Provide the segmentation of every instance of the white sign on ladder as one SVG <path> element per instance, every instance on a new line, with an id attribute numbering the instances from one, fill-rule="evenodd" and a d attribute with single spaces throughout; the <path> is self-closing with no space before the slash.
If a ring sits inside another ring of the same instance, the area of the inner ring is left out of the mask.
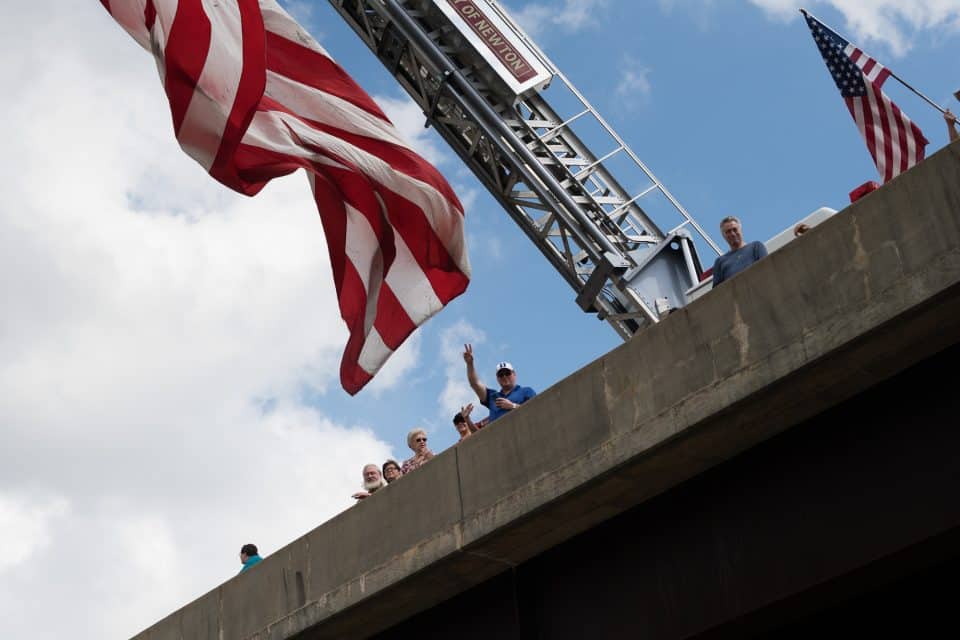
<path id="1" fill-rule="evenodd" d="M 522 96 L 528 92 L 542 90 L 552 80 L 552 74 L 539 59 L 535 52 L 528 47 L 516 33 L 517 27 L 506 22 L 491 6 L 487 0 L 433 0 L 434 4 L 452 23 L 480 56 L 485 60 L 516 96 Z"/>

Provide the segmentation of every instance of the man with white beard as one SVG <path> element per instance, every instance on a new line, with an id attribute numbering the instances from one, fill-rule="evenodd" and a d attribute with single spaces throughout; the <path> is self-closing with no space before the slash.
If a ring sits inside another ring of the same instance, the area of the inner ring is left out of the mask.
<path id="1" fill-rule="evenodd" d="M 362 476 L 363 474 L 363 482 L 362 484 L 364 491 L 355 493 L 352 497 L 358 500 L 365 499 L 381 488 L 388 486 L 382 476 L 379 466 L 374 464 L 368 464 L 363 467 Z"/>

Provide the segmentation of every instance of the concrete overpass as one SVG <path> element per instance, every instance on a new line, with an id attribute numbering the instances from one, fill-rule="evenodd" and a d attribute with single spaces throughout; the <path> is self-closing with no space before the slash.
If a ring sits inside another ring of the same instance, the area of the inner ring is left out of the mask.
<path id="1" fill-rule="evenodd" d="M 960 145 L 955 143 L 742 274 L 550 388 L 525 406 L 387 489 L 349 509 L 135 637 L 144 640 L 199 638 L 267 640 L 384 637 L 530 638 L 639 637 L 654 639 L 701 637 L 807 637 L 824 629 L 876 633 L 909 624 L 913 636 L 927 624 L 950 622 L 948 601 L 938 587 L 960 567 L 960 396 L 955 389 L 960 342 Z"/>

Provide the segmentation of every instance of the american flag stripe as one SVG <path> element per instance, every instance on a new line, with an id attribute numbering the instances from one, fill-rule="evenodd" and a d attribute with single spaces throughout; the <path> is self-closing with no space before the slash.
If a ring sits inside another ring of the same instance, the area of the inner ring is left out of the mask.
<path id="1" fill-rule="evenodd" d="M 861 135 L 867 143 L 868 149 L 873 149 L 872 140 L 872 126 L 867 126 L 866 118 L 869 116 L 864 109 L 864 103 L 861 99 L 855 98 L 845 98 L 845 102 Z"/>
<path id="2" fill-rule="evenodd" d="M 273 0 L 261 2 L 261 8 L 267 35 L 267 64 L 268 68 L 308 85 L 352 101 L 357 105 L 384 120 L 388 120 L 378 105 L 363 91 L 357 91 L 356 83 L 329 55 L 321 45 L 307 35 Z"/>
<path id="3" fill-rule="evenodd" d="M 922 146 L 918 149 L 917 140 L 924 140 L 918 127 L 891 101 L 881 92 L 868 85 L 866 98 L 847 98 L 846 102 L 861 134 L 865 140 L 881 176 L 887 181 L 905 171 L 923 159 Z"/>
<path id="4" fill-rule="evenodd" d="M 898 167 L 900 172 L 904 171 L 908 168 L 906 150 L 902 142 L 905 142 L 904 137 L 903 123 L 893 110 L 894 104 L 888 100 L 882 102 L 884 111 L 883 117 L 884 121 L 890 123 L 889 132 L 891 143 L 888 147 L 889 151 L 889 161 L 891 166 Z"/>
<path id="5" fill-rule="evenodd" d="M 460 271 L 461 266 L 454 261 L 442 238 L 424 216 L 410 216 L 396 215 L 392 225 L 397 231 L 397 253 L 399 258 L 401 246 L 407 247 L 409 253 L 411 264 L 415 264 L 439 296 L 456 288 L 456 278 L 451 279 L 451 275 Z M 385 190 L 381 193 L 385 204 L 389 210 L 397 212 L 416 209 L 419 205 L 400 195 Z M 429 306 L 431 316 L 437 308 L 429 296 L 429 292 L 425 290 L 419 297 Z M 407 274 L 409 270 L 405 267 L 396 274 L 392 271 L 386 281 L 392 282 L 391 278 L 397 277 L 402 273 Z"/>
<path id="6" fill-rule="evenodd" d="M 884 143 L 877 150 L 877 156 L 882 155 L 882 165 L 878 162 L 878 167 L 883 166 L 885 169 L 884 174 L 896 175 L 902 172 L 902 168 L 899 163 L 895 163 L 893 157 L 893 150 L 894 142 L 892 134 L 891 122 L 886 115 L 890 112 L 889 102 L 881 92 L 875 90 L 872 84 L 868 83 L 868 91 L 875 122 L 879 123 L 879 127 Z"/>
<path id="7" fill-rule="evenodd" d="M 163 50 L 163 84 L 170 106 L 174 132 L 179 137 L 185 115 L 195 91 L 207 57 L 211 34 L 211 23 L 198 0 L 157 0 L 160 6 L 160 19 L 151 30 L 151 36 Z"/>
<path id="8" fill-rule="evenodd" d="M 357 256 L 347 260 L 336 260 L 335 256 L 347 254 L 347 240 L 354 234 L 348 234 L 349 219 L 346 215 L 340 216 L 321 216 L 326 236 L 334 272 L 334 280 L 340 302 L 341 316 L 347 324 L 350 336 L 345 348 L 340 370 L 341 382 L 345 389 L 362 388 L 370 380 L 379 363 L 384 361 L 396 350 L 385 345 L 374 327 L 370 317 L 372 308 L 374 318 L 384 315 L 379 300 L 381 276 L 374 271 L 364 279 L 360 274 L 363 269 L 363 260 Z M 316 201 L 321 210 L 343 210 L 346 214 L 346 208 L 336 186 L 322 173 L 309 174 Z M 393 315 L 394 322 L 403 320 L 401 313 Z M 370 251 L 368 260 L 371 265 L 375 260 L 374 254 Z M 416 327 L 411 323 L 404 337 Z"/>
<path id="9" fill-rule="evenodd" d="M 433 188 L 435 196 L 451 201 L 455 201 L 455 194 L 437 170 L 410 149 L 408 145 L 397 137 L 395 131 L 381 131 L 382 125 L 375 124 L 365 133 L 355 130 L 356 122 L 342 122 L 342 113 L 329 113 L 319 114 L 319 118 L 309 119 L 292 112 L 287 106 L 278 106 L 266 98 L 263 103 L 270 105 L 271 110 L 284 112 L 307 127 L 295 125 L 299 134 L 310 135 L 310 131 L 318 131 L 349 142 L 351 146 L 391 165 L 395 171 L 405 176 L 428 184 Z M 342 128 L 337 124 L 346 124 L 349 128 Z M 446 209 L 447 204 L 441 204 L 442 209 Z"/>
<path id="10" fill-rule="evenodd" d="M 358 279 L 357 271 L 363 267 L 360 261 L 336 260 L 336 256 L 347 255 L 346 245 L 347 235 L 347 221 L 346 206 L 336 187 L 324 172 L 316 171 L 308 174 L 315 201 L 320 209 L 338 214 L 321 216 L 321 220 L 327 240 L 328 251 L 330 255 L 335 287 L 340 301 L 341 314 L 346 321 L 352 337 L 355 333 L 356 322 L 366 310 L 366 287 L 360 282 L 363 299 L 358 296 L 346 297 L 342 295 L 345 280 L 349 277 Z"/>
<path id="11" fill-rule="evenodd" d="M 248 195 L 256 194 L 270 179 L 303 168 L 307 173 L 326 237 L 342 317 L 350 333 L 341 365 L 341 383 L 351 395 L 361 389 L 412 331 L 467 288 L 470 269 L 465 246 L 462 208 L 452 189 L 437 170 L 408 147 L 379 107 L 274 0 L 101 0 L 105 8 L 144 47 L 155 55 L 171 110 L 175 133 L 182 148 L 225 185 Z"/>
<path id="12" fill-rule="evenodd" d="M 893 74 L 887 68 L 858 48 L 845 40 L 808 14 L 803 12 L 822 56 L 847 106 L 884 182 L 888 181 L 923 160 L 927 141 L 920 130 L 882 91 L 883 84 Z"/>
<path id="13" fill-rule="evenodd" d="M 450 252 L 463 252 L 462 237 L 462 219 L 445 218 L 439 215 L 439 208 L 442 198 L 437 192 L 424 188 L 422 184 L 400 173 L 390 173 L 383 176 L 390 180 L 378 184 L 385 188 L 377 189 L 377 194 L 386 207 L 381 207 L 391 212 L 389 218 L 395 232 L 412 246 L 416 246 L 415 253 L 424 263 L 424 270 L 430 264 L 441 273 L 457 271 L 469 266 L 455 261 Z M 359 192 L 365 189 L 366 183 L 355 185 L 351 175 L 340 173 L 342 183 L 353 187 Z M 369 173 L 381 175 L 376 169 L 384 169 L 388 166 L 384 162 Z M 362 158 L 373 166 L 379 161 L 371 158 Z M 448 220 L 454 223 L 440 226 Z M 345 192 L 348 202 L 351 193 Z M 350 165 L 357 161 L 351 158 Z"/>
<path id="14" fill-rule="evenodd" d="M 316 202 L 320 208 L 342 209 L 344 216 L 324 216 L 325 234 L 334 240 L 328 242 L 331 259 L 336 255 L 345 254 L 349 259 L 338 262 L 339 268 L 334 271 L 341 307 L 341 315 L 347 324 L 350 334 L 341 366 L 341 379 L 345 387 L 365 384 L 376 369 L 375 363 L 385 361 L 415 327 L 412 323 L 408 324 L 398 342 L 391 347 L 384 345 L 374 326 L 377 317 L 387 317 L 394 324 L 406 318 L 400 312 L 385 316 L 379 299 L 383 290 L 382 271 L 376 268 L 388 261 L 378 245 L 379 235 L 370 224 L 370 217 L 354 206 L 346 205 L 338 186 L 318 173 L 313 184 Z M 364 350 L 368 354 L 361 359 Z"/>
<path id="15" fill-rule="evenodd" d="M 346 228 L 344 234 L 344 251 L 349 261 L 360 280 L 365 296 L 376 295 L 379 291 L 382 284 L 383 265 L 385 261 L 383 252 L 378 248 L 373 251 L 363 251 L 362 248 L 376 244 L 382 232 L 374 229 L 369 218 L 354 207 L 347 205 L 345 209 Z M 364 325 L 366 329 L 372 328 L 375 318 L 375 305 L 371 304 L 364 309 Z"/>
<path id="16" fill-rule="evenodd" d="M 395 264 L 396 268 L 390 270 L 385 279 L 385 283 L 396 293 L 398 300 L 409 318 L 416 324 L 421 323 L 443 306 L 437 290 L 443 290 L 444 280 L 433 278 L 434 273 L 427 273 L 407 242 L 401 236 L 396 239 L 395 246 L 396 253 Z M 446 273 L 442 268 L 436 271 L 440 274 Z"/>
<path id="17" fill-rule="evenodd" d="M 271 109 L 283 110 L 298 117 L 313 126 L 327 126 L 358 135 L 406 148 L 406 144 L 389 121 L 368 112 L 339 97 L 300 83 L 288 77 L 280 75 L 268 69 L 267 77 L 270 88 L 270 98 L 263 98 L 263 105 L 269 104 Z M 321 114 L 327 119 L 323 122 L 309 119 L 299 115 L 303 113 Z M 330 105 L 329 110 L 319 110 L 326 102 Z"/>
<path id="18" fill-rule="evenodd" d="M 408 312 L 415 316 L 417 321 L 420 321 L 421 317 L 424 319 L 433 313 L 440 306 L 436 304 L 429 304 L 425 310 L 420 310 L 413 306 L 407 305 Z M 409 236 L 415 241 L 419 238 L 428 238 L 432 235 L 431 230 L 425 229 L 419 229 L 414 233 Z M 423 220 L 422 216 L 396 216 L 402 221 L 407 221 L 407 227 Z M 403 207 L 401 203 L 393 203 L 387 206 L 387 211 L 402 211 Z M 443 273 L 448 269 L 450 269 L 450 265 L 442 265 L 445 267 L 440 270 L 434 269 L 433 272 Z M 397 225 L 400 235 L 407 235 L 404 231 L 404 225 Z M 437 260 L 442 260 L 447 253 L 442 252 L 437 256 Z M 389 196 L 389 191 L 384 190 L 379 193 L 385 197 Z M 415 195 L 421 193 L 420 188 L 413 191 Z M 420 281 L 424 281 L 422 273 L 417 276 Z M 399 273 L 400 269 L 400 265 L 396 265 L 394 269 Z M 426 251 L 421 250 L 420 255 L 428 255 Z M 442 179 L 439 183 L 446 187 L 446 183 Z M 423 208 L 429 212 L 432 208 L 428 206 Z M 462 236 L 462 230 L 458 229 L 457 234 Z M 452 192 L 448 192 L 447 196 L 452 196 Z M 438 286 L 441 290 L 443 287 Z"/>
<path id="19" fill-rule="evenodd" d="M 262 62 L 262 54 L 265 44 L 263 21 L 256 0 L 239 0 L 242 39 L 241 44 L 240 59 L 244 61 L 235 92 L 233 102 L 215 160 L 210 172 L 212 176 L 227 184 L 235 184 L 243 193 L 243 181 L 237 176 L 233 158 L 254 115 L 257 103 L 263 96 L 266 85 L 266 70 Z"/>
<path id="20" fill-rule="evenodd" d="M 360 164 L 367 169 L 359 184 L 354 184 L 355 172 L 341 173 L 340 182 L 351 186 L 358 192 L 369 192 L 367 186 L 371 180 L 380 188 L 377 192 L 384 199 L 389 198 L 391 206 L 386 207 L 394 229 L 410 240 L 432 250 L 430 254 L 418 253 L 443 270 L 468 268 L 468 264 L 451 263 L 451 253 L 456 252 L 465 257 L 462 241 L 463 233 L 462 218 L 443 215 L 452 191 L 445 189 L 445 195 L 397 169 L 399 164 L 392 165 L 358 146 L 347 144 L 343 138 L 330 135 L 320 129 L 312 127 L 282 111 L 273 110 L 258 113 L 250 130 L 259 132 L 272 131 L 277 138 L 269 142 L 246 140 L 248 144 L 265 145 L 269 148 L 285 148 L 286 153 L 299 156 L 306 160 L 315 160 L 319 157 L 315 150 L 324 149 L 324 155 L 352 169 Z M 287 132 L 292 132 L 299 140 L 298 144 L 283 143 Z M 266 120 L 278 119 L 282 124 L 267 125 Z M 380 147 L 380 152 L 389 153 L 390 147 Z M 438 244 L 443 247 L 443 251 L 436 251 Z"/>
<path id="21" fill-rule="evenodd" d="M 209 171 L 217 154 L 230 112 L 224 106 L 234 104 L 242 70 L 247 65 L 235 65 L 231 61 L 242 47 L 239 10 L 237 5 L 227 2 L 220 14 L 223 18 L 212 24 L 201 0 L 179 0 L 166 48 L 166 59 L 178 64 L 167 64 L 164 84 L 171 109 L 175 134 L 184 151 Z M 191 55 L 200 42 L 204 43 L 202 56 Z"/>
<path id="22" fill-rule="evenodd" d="M 455 200 L 455 195 L 449 185 L 432 165 L 427 164 L 398 137 L 392 125 L 386 127 L 381 123 L 364 119 L 363 112 L 351 113 L 347 107 L 323 114 L 326 118 L 326 122 L 304 118 L 283 99 L 286 93 L 297 89 L 284 79 L 275 84 L 269 83 L 271 93 L 280 100 L 265 98 L 260 103 L 270 111 L 279 111 L 297 119 L 308 127 L 347 141 L 352 145 L 388 163 L 398 172 L 431 185 L 441 196 L 449 201 Z M 305 94 L 298 94 L 297 105 L 305 110 L 313 106 L 317 100 L 323 100 L 322 95 L 307 89 Z M 369 123 L 371 127 L 365 131 L 357 126 L 357 122 Z M 332 98 L 335 107 L 338 99 Z"/>
<path id="23" fill-rule="evenodd" d="M 891 177 L 908 168 L 901 163 L 900 134 L 902 123 L 894 120 L 890 102 L 883 93 L 873 88 L 882 85 L 889 75 L 889 71 L 882 65 L 854 46 L 848 44 L 844 51 L 851 61 L 861 69 L 867 81 L 865 85 L 866 94 L 867 118 L 872 125 L 863 128 L 870 152 L 881 175 Z M 862 102 L 865 98 L 850 98 Z"/>
<path id="24" fill-rule="evenodd" d="M 333 204 L 347 203 L 348 207 L 366 217 L 371 226 L 383 227 L 380 216 L 376 214 L 383 207 L 377 197 L 390 198 L 392 193 L 390 189 L 383 189 L 375 193 L 369 189 L 368 179 L 345 166 L 343 161 L 335 157 L 331 163 L 327 158 L 316 157 L 308 151 L 311 145 L 290 147 L 284 150 L 281 141 L 269 145 L 282 150 L 289 157 L 300 155 L 306 160 L 325 163 L 326 172 L 337 186 L 337 192 L 332 194 L 326 188 L 321 192 L 315 187 L 318 203 L 322 209 Z M 386 341 L 394 350 L 416 325 L 427 319 L 443 306 L 434 303 L 436 296 L 424 297 L 397 288 L 404 293 L 396 297 L 407 301 L 380 314 L 404 329 L 399 336 L 388 328 L 381 328 L 381 333 L 391 337 Z M 359 274 L 363 269 L 355 253 L 354 259 L 346 264 L 348 270 L 337 279 L 347 285 L 341 290 L 340 297 L 370 298 L 366 305 L 375 304 L 377 291 L 371 292 L 365 284 L 368 280 Z M 433 281 L 428 281 L 419 265 L 409 263 L 413 261 L 409 254 L 394 257 L 389 274 L 409 274 L 413 271 L 412 281 L 422 283 L 432 290 Z M 397 218 L 414 223 L 423 222 L 424 216 L 416 214 L 420 209 L 410 207 L 401 200 L 391 200 L 385 209 L 398 214 Z M 348 313 L 353 318 L 347 322 L 367 333 L 369 327 L 365 313 L 352 307 L 348 310 L 342 309 L 344 316 Z M 300 123 L 285 118 L 286 114 L 272 111 L 259 113 L 257 117 L 283 122 L 289 129 Z M 378 250 L 384 244 L 401 242 L 402 226 L 395 226 L 396 235 L 381 240 L 380 244 L 372 243 L 363 246 Z M 460 276 L 454 276 L 454 287 L 441 286 L 447 284 L 438 280 L 436 284 L 441 293 L 446 290 L 451 298 L 460 287 Z M 350 237 L 350 217 L 346 217 L 348 227 L 327 230 L 327 237 Z M 442 263 L 438 274 L 456 266 Z M 270 127 L 262 124 L 250 130 L 267 131 Z M 433 230 L 421 228 L 418 232 L 426 236 Z M 410 324 L 403 322 L 404 316 L 410 319 Z M 276 125 L 275 131 L 283 131 L 282 127 Z M 300 133 L 308 134 L 304 128 Z M 440 259 L 446 256 L 445 251 Z"/>
<path id="25" fill-rule="evenodd" d="M 376 361 L 381 358 L 383 353 L 392 353 L 394 350 L 385 343 L 375 327 L 370 333 L 367 340 L 357 357 L 361 369 L 364 370 L 369 367 L 375 366 Z"/>
<path id="26" fill-rule="evenodd" d="M 281 34 L 272 32 L 267 26 L 267 68 L 278 75 L 287 77 L 296 82 L 319 90 L 348 102 L 385 122 L 389 122 L 377 104 L 365 94 L 358 94 L 354 89 L 353 81 L 322 49 L 318 50 L 300 45 Z"/>
<path id="27" fill-rule="evenodd" d="M 394 350 L 402 340 L 402 335 L 406 329 L 413 325 L 413 319 L 406 314 L 404 305 L 397 296 L 395 289 L 388 285 L 381 288 L 378 306 L 384 310 L 384 317 L 392 313 L 403 320 L 398 323 L 377 323 L 377 330 L 384 344 Z M 411 323 L 407 327 L 403 327 L 405 322 Z"/>
<path id="28" fill-rule="evenodd" d="M 147 7 L 144 0 L 137 2 L 118 2 L 114 0 L 113 6 L 109 0 L 101 0 L 101 3 L 114 18 L 142 47 L 149 49 L 150 41 L 150 29 L 147 25 Z"/>
<path id="29" fill-rule="evenodd" d="M 887 122 L 881 109 L 882 98 L 871 83 L 866 83 L 866 97 L 865 101 L 872 125 L 874 144 L 871 148 L 871 152 L 880 173 L 885 176 L 889 174 L 892 169 L 890 161 L 889 123 Z"/>
<path id="30" fill-rule="evenodd" d="M 890 75 L 891 72 L 884 66 L 855 46 L 849 44 L 844 49 L 845 55 L 864 72 L 866 79 L 872 83 L 878 83 L 882 85 Z"/>

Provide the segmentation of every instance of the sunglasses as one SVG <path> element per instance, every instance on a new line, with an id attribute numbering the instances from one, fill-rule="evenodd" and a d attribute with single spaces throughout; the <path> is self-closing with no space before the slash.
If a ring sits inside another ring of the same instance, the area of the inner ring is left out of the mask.
<path id="1" fill-rule="evenodd" d="M 415 441 L 418 442 L 426 442 L 427 440 L 428 439 L 424 437 L 422 438 L 416 438 Z"/>
<path id="2" fill-rule="evenodd" d="M 515 372 L 507 369 L 503 369 L 499 371 L 496 373 L 497 377 L 505 377 L 510 375 Z"/>

